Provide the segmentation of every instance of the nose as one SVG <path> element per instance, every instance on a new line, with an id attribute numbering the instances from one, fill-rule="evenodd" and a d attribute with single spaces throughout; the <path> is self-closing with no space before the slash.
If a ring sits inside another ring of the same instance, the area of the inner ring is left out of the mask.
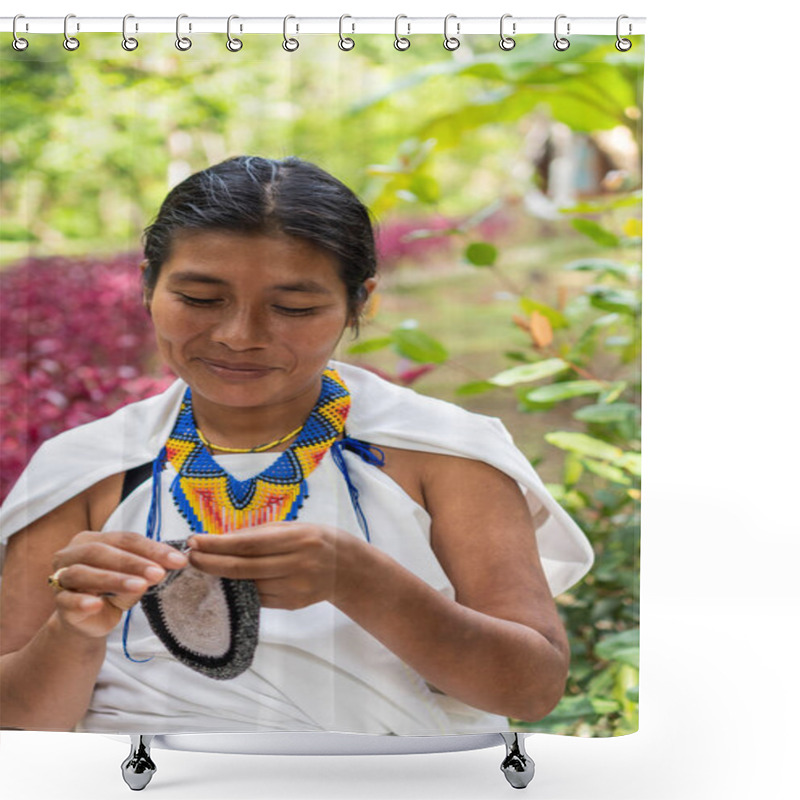
<path id="1" fill-rule="evenodd" d="M 270 338 L 268 314 L 260 307 L 253 307 L 244 304 L 229 308 L 218 322 L 212 333 L 212 339 L 216 342 L 224 345 L 232 350 L 241 351 L 263 347 L 269 342 Z"/>

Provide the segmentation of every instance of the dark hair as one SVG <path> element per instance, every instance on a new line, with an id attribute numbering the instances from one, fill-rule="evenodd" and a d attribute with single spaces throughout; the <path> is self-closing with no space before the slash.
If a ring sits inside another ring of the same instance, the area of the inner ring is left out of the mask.
<path id="1" fill-rule="evenodd" d="M 192 175 L 173 188 L 166 197 L 154 221 L 144 230 L 144 255 L 147 263 L 143 273 L 144 288 L 148 294 L 154 289 L 162 266 L 170 257 L 173 241 L 181 232 L 211 230 L 268 236 L 282 234 L 301 238 L 334 255 L 340 264 L 340 275 L 346 287 L 350 313 L 354 318 L 367 295 L 363 283 L 375 274 L 377 264 L 374 233 L 368 210 L 348 187 L 318 166 L 296 157 L 274 160 L 253 156 L 239 156 L 227 160 Z"/>

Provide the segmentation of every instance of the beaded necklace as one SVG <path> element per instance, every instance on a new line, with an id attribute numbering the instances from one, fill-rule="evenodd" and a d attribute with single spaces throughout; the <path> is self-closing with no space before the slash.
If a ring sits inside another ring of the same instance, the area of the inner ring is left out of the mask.
<path id="1" fill-rule="evenodd" d="M 334 369 L 326 368 L 322 375 L 322 387 L 317 403 L 291 446 L 281 453 L 275 462 L 258 474 L 245 480 L 238 480 L 219 465 L 198 434 L 192 407 L 191 390 L 187 388 L 175 425 L 156 463 L 158 473 L 168 462 L 177 473 L 170 486 L 170 492 L 177 507 L 193 532 L 217 534 L 276 521 L 293 520 L 308 494 L 306 480 L 342 433 L 350 407 L 351 398 L 345 383 Z"/>

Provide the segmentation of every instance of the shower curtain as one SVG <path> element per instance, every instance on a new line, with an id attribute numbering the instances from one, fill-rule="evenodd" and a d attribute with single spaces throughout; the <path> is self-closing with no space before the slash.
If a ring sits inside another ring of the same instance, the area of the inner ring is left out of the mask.
<path id="1" fill-rule="evenodd" d="M 297 49 L 275 35 L 242 36 L 243 46 L 226 49 L 224 36 L 195 36 L 189 49 L 179 50 L 171 34 L 141 36 L 136 50 L 122 50 L 118 34 L 84 34 L 78 51 L 68 52 L 55 37 L 34 37 L 26 51 L 2 48 L 2 231 L 0 235 L 0 390 L 0 492 L 6 496 L 41 443 L 56 435 L 162 391 L 175 380 L 157 357 L 139 282 L 141 235 L 168 190 L 192 173 L 235 155 L 298 156 L 318 164 L 355 190 L 377 222 L 380 280 L 357 339 L 343 339 L 336 357 L 398 385 L 502 421 L 552 497 L 588 537 L 594 566 L 556 582 L 556 604 L 571 643 L 571 666 L 563 697 L 551 713 L 535 723 L 508 718 L 506 730 L 604 737 L 633 733 L 638 727 L 638 570 L 640 475 L 641 223 L 642 95 L 644 39 L 636 36 L 629 51 L 615 50 L 613 36 L 573 36 L 563 51 L 546 35 L 518 36 L 512 49 L 498 48 L 498 36 L 464 36 L 455 50 L 442 47 L 442 36 L 418 35 L 395 47 L 391 35 L 354 35 L 352 47 L 334 34 L 299 39 Z"/>

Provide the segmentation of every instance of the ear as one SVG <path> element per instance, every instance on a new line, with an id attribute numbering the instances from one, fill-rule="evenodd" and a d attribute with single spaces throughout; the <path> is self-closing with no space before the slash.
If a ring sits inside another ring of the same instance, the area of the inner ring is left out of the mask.
<path id="1" fill-rule="evenodd" d="M 375 277 L 370 277 L 361 285 L 363 286 L 364 294 L 358 310 L 359 316 L 369 304 L 372 296 L 378 285 L 378 279 Z"/>
<path id="2" fill-rule="evenodd" d="M 359 320 L 364 310 L 370 302 L 370 299 L 378 284 L 378 279 L 374 277 L 364 280 L 360 291 L 361 297 L 358 305 L 347 326 L 351 328 L 357 333 L 358 331 Z"/>

